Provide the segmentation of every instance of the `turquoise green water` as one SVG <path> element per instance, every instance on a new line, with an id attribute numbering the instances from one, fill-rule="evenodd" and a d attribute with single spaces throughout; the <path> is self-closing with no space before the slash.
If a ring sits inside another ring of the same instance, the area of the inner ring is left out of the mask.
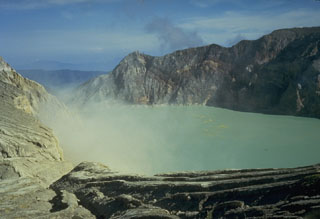
<path id="1" fill-rule="evenodd" d="M 151 173 L 174 171 L 209 170 L 231 168 L 291 167 L 320 163 L 320 120 L 316 119 L 286 116 L 280 116 L 237 112 L 218 108 L 199 106 L 158 106 L 154 107 L 136 106 L 115 106 L 100 110 L 91 110 L 83 113 L 84 117 L 83 124 L 86 134 L 90 133 L 90 137 L 83 141 L 87 160 L 101 161 L 115 169 L 132 172 Z"/>

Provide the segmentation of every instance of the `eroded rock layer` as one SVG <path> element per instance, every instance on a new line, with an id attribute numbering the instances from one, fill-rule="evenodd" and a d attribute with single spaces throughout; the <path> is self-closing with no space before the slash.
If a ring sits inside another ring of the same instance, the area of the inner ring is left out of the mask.
<path id="1" fill-rule="evenodd" d="M 54 135 L 52 130 L 39 121 L 38 117 L 43 103 L 52 109 L 59 109 L 63 110 L 63 106 L 40 85 L 32 81 L 25 79 L 0 58 L 0 218 L 10 219 L 13 218 L 72 218 L 77 216 L 81 218 L 95 218 L 90 212 L 82 207 L 77 205 L 77 201 L 72 195 L 64 194 L 64 200 L 68 207 L 66 210 L 54 213 L 52 199 L 57 195 L 54 191 L 47 188 L 50 184 L 72 169 L 72 163 L 63 160 L 63 154 L 57 139 Z"/>
<path id="2" fill-rule="evenodd" d="M 80 164 L 72 171 L 50 186 L 58 193 L 65 191 L 75 195 L 79 199 L 79 203 L 89 210 L 98 218 L 299 218 L 303 217 L 316 218 L 320 216 L 320 165 L 288 169 L 256 169 L 192 172 L 161 174 L 151 177 L 135 175 L 126 175 L 114 172 L 107 167 L 98 163 L 85 162 Z M 56 199 L 57 205 L 60 201 Z M 61 211 L 65 207 L 60 207 Z"/>
<path id="3" fill-rule="evenodd" d="M 41 104 L 63 109 L 63 105 L 54 97 L 47 93 L 43 87 L 35 82 L 25 79 L 0 58 L 0 151 L 0 179 L 25 176 L 37 177 L 47 184 L 53 181 L 72 168 L 70 164 L 63 161 L 63 155 L 57 139 L 53 134 L 52 130 L 41 123 L 37 117 L 41 109 Z"/>

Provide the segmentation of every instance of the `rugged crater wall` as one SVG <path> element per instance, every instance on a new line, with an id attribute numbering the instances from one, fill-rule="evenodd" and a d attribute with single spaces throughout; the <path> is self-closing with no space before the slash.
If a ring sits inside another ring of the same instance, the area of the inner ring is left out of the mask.
<path id="1" fill-rule="evenodd" d="M 71 167 L 70 163 L 63 161 L 62 151 L 51 129 L 42 124 L 37 117 L 41 110 L 42 104 L 54 107 L 57 100 L 46 92 L 41 85 L 23 78 L 11 68 L 8 64 L 1 60 L 0 71 L 0 198 L 0 218 L 72 218 L 76 219 L 105 218 L 148 218 L 152 219 L 167 218 L 304 218 L 320 218 L 320 165 L 287 169 L 255 169 L 188 172 L 159 174 L 155 176 L 127 175 L 115 172 L 102 164 L 86 162 L 81 163 L 70 172 Z"/>
<path id="2" fill-rule="evenodd" d="M 277 30 L 254 41 L 242 41 L 233 47 L 227 48 L 215 44 L 207 46 L 182 50 L 160 57 L 154 57 L 136 52 L 130 54 L 122 60 L 110 75 L 103 75 L 91 80 L 79 87 L 72 102 L 82 105 L 92 101 L 117 100 L 135 104 L 197 104 L 221 107 L 235 110 L 279 114 L 320 117 L 320 71 L 319 67 L 320 53 L 320 27 L 300 28 Z"/>

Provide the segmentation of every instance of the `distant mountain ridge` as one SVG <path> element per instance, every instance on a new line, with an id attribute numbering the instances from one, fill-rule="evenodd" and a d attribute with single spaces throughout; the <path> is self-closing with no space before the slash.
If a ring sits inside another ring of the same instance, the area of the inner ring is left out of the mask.
<path id="1" fill-rule="evenodd" d="M 93 71 L 91 70 L 97 71 L 101 71 L 105 69 L 108 69 L 108 66 L 112 63 L 99 62 L 101 61 L 93 62 L 77 62 L 73 63 L 56 61 L 57 60 L 38 60 L 33 62 L 31 61 L 26 63 L 18 62 L 14 64 L 15 69 L 39 69 L 43 70 L 52 71 L 64 69 L 76 70 L 87 71 Z"/>
<path id="2" fill-rule="evenodd" d="M 77 86 L 92 78 L 96 77 L 102 74 L 106 74 L 106 72 L 98 71 L 89 71 L 71 70 L 67 69 L 55 70 L 30 69 L 29 69 L 27 70 L 19 70 L 17 71 L 23 75 L 23 76 L 27 78 L 35 81 L 49 88 L 58 87 L 60 87 Z"/>
<path id="3" fill-rule="evenodd" d="M 160 57 L 155 57 L 135 52 L 127 55 L 109 75 L 103 75 L 91 80 L 79 87 L 74 98 L 74 102 L 80 104 L 86 104 L 91 101 L 99 101 L 114 99 L 134 104 L 200 104 L 210 106 L 222 107 L 235 110 L 276 114 L 281 114 L 316 117 L 320 119 L 320 26 L 310 28 L 297 28 L 277 30 L 256 40 L 250 41 L 244 40 L 229 48 L 222 47 L 214 44 L 207 46 L 182 50 Z"/>

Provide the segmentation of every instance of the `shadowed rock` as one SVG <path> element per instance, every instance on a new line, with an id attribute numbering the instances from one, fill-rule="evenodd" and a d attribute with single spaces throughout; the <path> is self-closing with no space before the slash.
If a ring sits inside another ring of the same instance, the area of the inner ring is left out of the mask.
<path id="1" fill-rule="evenodd" d="M 193 172 L 161 174 L 151 177 L 136 175 L 126 175 L 112 171 L 107 167 L 97 163 L 84 162 L 80 164 L 72 171 L 50 186 L 54 191 L 66 191 L 75 194 L 81 204 L 88 209 L 98 218 L 251 218 L 255 217 L 266 218 L 299 218 L 309 214 L 316 214 L 320 201 L 320 165 L 296 168 L 274 169 L 254 169 Z"/>

